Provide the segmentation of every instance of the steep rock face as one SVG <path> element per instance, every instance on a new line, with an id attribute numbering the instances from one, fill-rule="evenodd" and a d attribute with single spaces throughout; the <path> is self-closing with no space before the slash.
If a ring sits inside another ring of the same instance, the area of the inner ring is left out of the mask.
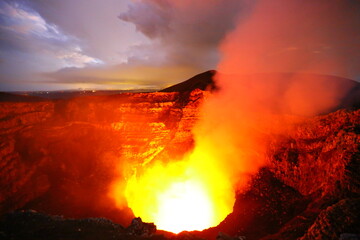
<path id="1" fill-rule="evenodd" d="M 354 209 L 358 200 L 351 200 L 360 196 L 359 187 L 359 168 L 360 134 L 359 130 L 360 122 L 360 110 L 354 111 L 341 110 L 330 114 L 307 119 L 296 125 L 287 134 L 273 138 L 274 142 L 270 145 L 268 155 L 271 164 L 267 167 L 274 177 L 298 193 L 298 197 L 294 199 L 288 198 L 283 199 L 298 206 L 297 210 L 289 214 L 289 210 L 284 211 L 287 220 L 276 230 L 268 231 L 262 239 L 303 239 L 340 239 L 340 235 L 344 233 L 358 233 L 360 229 L 356 228 L 359 217 L 358 211 Z M 253 192 L 257 187 L 255 185 L 249 192 Z M 270 208 L 280 209 L 272 204 Z"/>
<path id="2" fill-rule="evenodd" d="M 319 192 L 323 195 L 332 194 L 339 192 L 360 194 L 360 173 L 359 169 L 360 133 L 360 110 L 354 111 L 348 111 L 342 110 L 327 115 L 309 119 L 304 123 L 299 125 L 284 138 L 279 138 L 278 142 L 274 143 L 269 155 L 271 159 L 271 168 L 275 175 L 286 184 L 296 189 L 303 195 L 310 195 Z"/>
<path id="3" fill-rule="evenodd" d="M 45 121 L 50 118 L 53 114 L 54 110 L 54 104 L 51 102 L 16 102 L 9 103 L 5 102 L 0 102 L 0 118 L 1 124 L 0 128 L 1 134 L 13 133 L 29 126 L 30 127 L 34 125 Z"/>
<path id="4" fill-rule="evenodd" d="M 192 147 L 192 139 L 191 130 L 196 121 L 199 105 L 205 92 L 201 91 L 194 91 L 181 94 L 177 93 L 129 93 L 109 96 L 83 97 L 67 100 L 49 101 L 34 103 L 3 102 L 0 110 L 1 122 L 1 145 L 0 182 L 1 186 L 0 213 L 4 213 L 21 207 L 33 208 L 55 214 L 61 214 L 72 217 L 106 216 L 123 223 L 131 219 L 129 210 L 120 213 L 108 195 L 110 182 L 122 175 L 122 171 L 118 169 L 119 163 L 127 161 L 135 165 L 149 162 L 156 157 L 160 157 L 170 159 L 179 157 Z M 165 151 L 165 146 L 171 146 Z"/>
<path id="5" fill-rule="evenodd" d="M 1 188 L 0 201 L 0 213 L 23 206 L 27 202 L 43 194 L 49 187 L 47 176 L 38 170 L 47 160 L 45 156 L 46 149 L 42 146 L 36 146 L 40 149 L 36 150 L 18 139 L 24 139 L 31 141 L 31 132 L 33 128 L 42 124 L 52 117 L 54 110 L 54 104 L 50 102 L 44 102 L 22 103 L 0 103 L 0 155 L 1 159 L 0 164 L 0 184 Z"/>

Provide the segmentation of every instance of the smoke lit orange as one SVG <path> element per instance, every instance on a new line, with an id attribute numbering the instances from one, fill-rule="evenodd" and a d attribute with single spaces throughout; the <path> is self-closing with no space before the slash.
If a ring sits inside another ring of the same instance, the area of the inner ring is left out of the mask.
<path id="1" fill-rule="evenodd" d="M 146 168 L 143 173 L 135 173 L 127 182 L 125 192 L 125 196 L 129 206 L 133 211 L 135 215 L 140 217 L 147 222 L 154 222 L 159 229 L 170 231 L 176 233 L 183 231 L 200 230 L 215 226 L 221 222 L 232 210 L 234 202 L 234 192 L 230 182 L 214 159 L 197 149 L 185 160 L 172 162 L 165 164 L 159 162 Z"/>

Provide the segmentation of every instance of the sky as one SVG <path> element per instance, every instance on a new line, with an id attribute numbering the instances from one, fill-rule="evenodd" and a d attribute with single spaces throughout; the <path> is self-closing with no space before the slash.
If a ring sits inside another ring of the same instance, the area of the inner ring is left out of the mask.
<path id="1" fill-rule="evenodd" d="M 125 0 L 0 0 L 0 91 L 80 89 L 111 89 L 162 88 L 187 79 L 198 73 L 215 68 L 219 58 L 217 46 L 228 30 L 232 28 L 236 17 L 242 6 L 237 0 L 218 1 L 210 0 L 207 8 L 195 1 L 183 1 L 184 4 L 178 4 L 174 1 L 160 0 L 137 1 Z"/>
<path id="2" fill-rule="evenodd" d="M 257 1 L 242 0 L 75 0 L 0 0 L 0 91 L 49 90 L 78 89 L 160 89 L 187 79 L 198 73 L 216 68 L 221 58 L 221 44 L 234 29 L 244 24 L 251 15 Z M 360 8 L 357 0 L 343 0 L 345 6 L 350 7 L 355 16 L 344 22 L 345 26 L 334 26 L 334 23 L 319 25 L 323 29 L 342 29 L 343 38 L 337 38 L 330 47 L 340 55 L 349 54 L 347 61 L 354 66 L 341 76 L 357 79 L 360 77 L 358 63 L 360 59 L 357 44 L 360 40 L 360 20 L 356 13 L 360 16 Z M 350 8 L 344 8 L 338 12 L 346 13 Z M 296 45 L 286 46 L 294 50 Z M 343 13 L 338 17 L 345 17 Z M 336 31 L 329 32 L 336 35 Z M 266 15 L 266 11 L 260 14 Z"/>

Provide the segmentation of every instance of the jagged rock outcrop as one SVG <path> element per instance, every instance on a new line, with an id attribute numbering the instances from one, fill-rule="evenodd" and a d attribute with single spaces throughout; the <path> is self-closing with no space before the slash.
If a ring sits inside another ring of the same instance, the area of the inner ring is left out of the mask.
<path id="1" fill-rule="evenodd" d="M 126 229 L 127 233 L 130 235 L 145 237 L 149 237 L 153 236 L 156 232 L 156 227 L 154 223 L 144 223 L 140 217 L 136 217 L 138 218 L 134 218 L 131 223 Z"/>

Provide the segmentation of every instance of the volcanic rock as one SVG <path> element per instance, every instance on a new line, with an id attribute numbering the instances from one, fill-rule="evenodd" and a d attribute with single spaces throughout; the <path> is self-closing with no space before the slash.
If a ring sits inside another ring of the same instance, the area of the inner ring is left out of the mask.
<path id="1" fill-rule="evenodd" d="M 303 195 L 309 195 L 317 193 L 321 195 L 347 193 L 360 194 L 360 184 L 359 152 L 360 134 L 359 130 L 360 122 L 360 110 L 354 111 L 349 111 L 341 110 L 325 116 L 321 116 L 310 119 L 303 124 L 299 125 L 285 138 L 278 138 L 279 142 L 271 144 L 273 147 L 269 153 L 271 160 L 271 168 L 275 175 L 286 184 L 295 188 Z"/>
<path id="2" fill-rule="evenodd" d="M 151 239 L 155 240 L 164 238 L 161 236 L 153 236 L 156 231 L 156 227 L 152 224 L 143 223 L 141 220 L 137 219 L 133 221 L 131 226 L 125 228 L 118 224 L 116 224 L 107 219 L 101 218 L 75 219 L 66 219 L 61 216 L 50 216 L 31 210 L 26 211 L 19 211 L 7 214 L 0 220 L 0 239 L 5 239 L 22 240 L 26 239 L 31 240 L 39 240 L 43 239 L 49 240 L 72 239 L 76 240 L 81 239 L 93 240 L 98 239 L 106 240 L 107 239 L 125 239 L 123 240 Z"/>
<path id="3" fill-rule="evenodd" d="M 232 237 L 222 232 L 219 232 L 216 238 L 216 240 L 246 240 L 246 238 L 247 237 L 243 236 Z"/>
<path id="4" fill-rule="evenodd" d="M 154 223 L 144 223 L 140 217 L 133 219 L 130 226 L 127 228 L 126 229 L 127 233 L 131 235 L 146 237 L 150 237 L 154 235 L 156 231 L 156 227 Z"/>
<path id="5" fill-rule="evenodd" d="M 306 233 L 300 240 L 317 239 L 339 239 L 340 235 L 344 239 L 347 235 L 343 233 L 348 233 L 348 237 L 352 236 L 351 235 L 359 237 L 360 227 L 360 198 L 354 199 L 346 199 L 342 200 L 337 203 L 330 206 L 321 212 L 318 216 L 313 224 Z"/>
<path id="6" fill-rule="evenodd" d="M 216 71 L 215 70 L 211 70 L 197 75 L 193 77 L 188 80 L 172 86 L 161 90 L 161 92 L 190 92 L 196 89 L 199 89 L 204 91 L 207 90 L 213 90 L 217 89 L 217 88 L 213 79 L 216 73 Z"/>

